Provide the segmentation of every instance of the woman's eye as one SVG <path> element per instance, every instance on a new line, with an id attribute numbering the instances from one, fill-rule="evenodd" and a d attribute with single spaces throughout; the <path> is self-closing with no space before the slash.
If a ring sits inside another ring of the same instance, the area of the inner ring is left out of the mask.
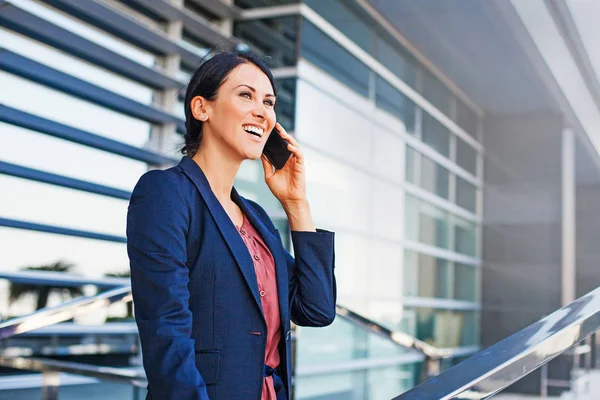
<path id="1" fill-rule="evenodd" d="M 271 100 L 265 100 L 264 103 L 265 104 L 271 107 L 275 106 L 274 105 L 274 102 Z"/>
<path id="2" fill-rule="evenodd" d="M 248 92 L 244 92 L 240 94 L 240 96 L 248 99 L 251 99 L 251 94 Z"/>

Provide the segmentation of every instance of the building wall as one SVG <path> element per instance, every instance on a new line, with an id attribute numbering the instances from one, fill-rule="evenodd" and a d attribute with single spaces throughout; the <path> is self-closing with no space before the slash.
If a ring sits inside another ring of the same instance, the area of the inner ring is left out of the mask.
<path id="1" fill-rule="evenodd" d="M 562 118 L 557 115 L 535 115 L 515 116 L 488 116 L 485 121 L 484 143 L 486 150 L 485 164 L 484 211 L 483 239 L 482 324 L 481 343 L 483 347 L 489 346 L 527 326 L 561 307 L 561 166 Z M 514 389 L 539 393 L 539 374 L 534 373 L 518 383 Z"/>

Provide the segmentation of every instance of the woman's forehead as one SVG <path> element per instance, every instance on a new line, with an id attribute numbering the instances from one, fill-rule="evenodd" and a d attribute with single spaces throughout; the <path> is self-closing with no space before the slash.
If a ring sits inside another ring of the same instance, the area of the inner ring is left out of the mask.
<path id="1" fill-rule="evenodd" d="M 253 88 L 257 91 L 266 93 L 273 94 L 273 89 L 270 81 L 267 75 L 257 66 L 251 63 L 241 64 L 231 71 L 224 85 L 234 88 L 240 85 L 247 85 Z"/>

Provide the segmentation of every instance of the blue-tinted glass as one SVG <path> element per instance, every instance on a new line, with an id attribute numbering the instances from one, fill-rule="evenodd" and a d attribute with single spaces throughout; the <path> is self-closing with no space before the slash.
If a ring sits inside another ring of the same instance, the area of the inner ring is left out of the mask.
<path id="1" fill-rule="evenodd" d="M 371 52 L 374 45 L 375 35 L 374 30 L 353 10 L 351 5 L 338 0 L 305 0 L 304 2 L 356 44 L 368 52 Z"/>
<path id="2" fill-rule="evenodd" d="M 459 253 L 474 257 L 477 257 L 477 227 L 474 223 L 455 217 L 454 223 L 455 246 L 454 250 Z"/>
<path id="3" fill-rule="evenodd" d="M 474 213 L 478 212 L 477 211 L 477 190 L 475 186 L 463 179 L 457 176 L 456 179 L 456 204 Z"/>
<path id="4" fill-rule="evenodd" d="M 414 133 L 415 127 L 415 115 L 416 107 L 414 103 L 398 90 L 393 87 L 378 75 L 376 82 L 376 102 L 377 106 L 393 114 L 405 123 L 407 133 Z"/>
<path id="5" fill-rule="evenodd" d="M 297 61 L 296 53 L 297 33 L 297 16 L 286 16 L 288 17 L 270 18 L 266 19 L 237 22 L 234 27 L 234 36 L 243 40 L 252 45 L 254 49 L 269 57 L 264 57 L 265 62 L 272 68 L 296 65 Z"/>
<path id="6" fill-rule="evenodd" d="M 416 67 L 412 57 L 399 49 L 389 41 L 383 38 L 378 36 L 376 44 L 376 51 L 375 56 L 378 61 L 411 87 L 415 86 Z"/>
<path id="7" fill-rule="evenodd" d="M 457 263 L 454 268 L 455 275 L 454 282 L 454 297 L 459 300 L 474 301 L 479 301 L 479 269 L 475 266 Z"/>
<path id="8" fill-rule="evenodd" d="M 461 139 L 457 137 L 457 147 L 456 160 L 457 164 L 472 174 L 477 176 L 477 151 L 467 144 Z"/>
<path id="9" fill-rule="evenodd" d="M 302 23 L 302 38 L 301 53 L 302 57 L 306 59 L 364 96 L 368 96 L 369 88 L 369 79 L 370 71 L 365 65 L 334 41 L 316 27 L 311 23 L 304 19 Z"/>
<path id="10" fill-rule="evenodd" d="M 427 113 L 423 111 L 422 136 L 422 141 L 430 146 L 444 156 L 449 157 L 450 151 L 450 131 L 438 121 Z"/>
<path id="11" fill-rule="evenodd" d="M 275 106 L 275 110 L 278 122 L 289 132 L 293 131 L 295 128 L 295 113 L 296 91 L 296 78 L 290 79 L 279 79 L 275 81 L 275 84 L 277 92 L 277 97 Z"/>

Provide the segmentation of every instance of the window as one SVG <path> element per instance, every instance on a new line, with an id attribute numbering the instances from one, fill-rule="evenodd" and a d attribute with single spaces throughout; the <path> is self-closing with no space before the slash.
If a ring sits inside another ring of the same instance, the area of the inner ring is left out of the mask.
<path id="1" fill-rule="evenodd" d="M 450 152 L 450 132 L 447 128 L 426 112 L 423 112 L 422 135 L 422 141 L 444 156 L 449 158 Z"/>
<path id="2" fill-rule="evenodd" d="M 479 332 L 479 328 L 478 324 L 479 312 L 473 311 L 466 311 L 444 310 L 416 307 L 418 308 L 405 307 L 403 313 L 403 325 L 406 332 L 415 336 L 419 339 L 441 348 L 451 348 L 474 345 L 478 344 Z"/>
<path id="3" fill-rule="evenodd" d="M 419 184 L 418 180 L 419 164 L 419 160 L 421 156 L 418 152 L 411 147 L 406 145 L 406 180 L 413 184 Z"/>
<path id="4" fill-rule="evenodd" d="M 403 81 L 410 86 L 415 88 L 416 72 L 415 62 L 410 55 L 399 49 L 397 44 L 391 44 L 394 43 L 379 36 L 377 36 L 375 58 L 384 66 L 396 75 Z"/>
<path id="5" fill-rule="evenodd" d="M 454 297 L 459 300 L 472 301 L 479 301 L 480 299 L 479 293 L 480 281 L 480 270 L 477 266 L 456 263 L 454 267 Z"/>
<path id="6" fill-rule="evenodd" d="M 458 176 L 456 176 L 456 204 L 463 208 L 474 213 L 477 213 L 477 194 L 478 192 L 475 186 Z"/>
<path id="7" fill-rule="evenodd" d="M 298 20 L 296 16 L 281 17 L 239 22 L 235 23 L 233 35 L 251 44 L 264 55 L 263 59 L 270 68 L 296 65 L 297 61 L 296 54 L 297 32 Z"/>
<path id="8" fill-rule="evenodd" d="M 449 262 L 445 260 L 424 254 L 419 254 L 405 249 L 404 278 L 404 296 L 411 296 L 437 298 L 450 298 L 449 275 Z"/>
<path id="9" fill-rule="evenodd" d="M 426 156 L 421 156 L 421 187 L 426 190 L 439 196 L 445 199 L 449 199 L 449 179 L 450 175 L 449 171 Z"/>
<path id="10" fill-rule="evenodd" d="M 455 241 L 454 250 L 458 253 L 473 257 L 477 257 L 477 234 L 478 230 L 477 225 L 473 223 L 458 217 L 454 217 L 454 231 Z"/>
<path id="11" fill-rule="evenodd" d="M 416 108 L 415 104 L 399 91 L 393 87 L 385 80 L 378 76 L 376 82 L 376 104 L 378 107 L 391 113 L 400 119 L 405 125 L 407 133 L 415 134 L 415 116 Z"/>
<path id="12" fill-rule="evenodd" d="M 434 246 L 444 248 L 449 248 L 449 214 L 446 212 L 428 203 L 421 201 L 413 196 L 407 195 L 406 200 L 406 214 L 407 218 L 406 231 L 406 235 L 409 240 L 417 240 L 423 243 Z M 409 220 L 413 217 L 413 221 Z"/>
<path id="13" fill-rule="evenodd" d="M 466 143 L 461 139 L 457 136 L 457 142 L 456 161 L 458 165 L 467 171 L 476 176 L 478 176 L 477 169 L 477 154 L 476 150 Z"/>
<path id="14" fill-rule="evenodd" d="M 304 2 L 315 11 L 351 40 L 366 51 L 371 54 L 375 39 L 375 32 L 369 25 L 352 10 L 350 5 L 338 0 L 305 0 Z"/>
<path id="15" fill-rule="evenodd" d="M 443 113 L 447 115 L 451 115 L 451 107 L 453 96 L 449 89 L 435 76 L 427 70 L 423 69 L 423 84 L 422 93 L 426 100 L 427 100 Z"/>
<path id="16" fill-rule="evenodd" d="M 361 62 L 306 19 L 303 19 L 302 26 L 302 42 L 301 53 L 303 57 L 364 96 L 368 96 L 369 90 L 369 82 L 370 70 Z"/>

